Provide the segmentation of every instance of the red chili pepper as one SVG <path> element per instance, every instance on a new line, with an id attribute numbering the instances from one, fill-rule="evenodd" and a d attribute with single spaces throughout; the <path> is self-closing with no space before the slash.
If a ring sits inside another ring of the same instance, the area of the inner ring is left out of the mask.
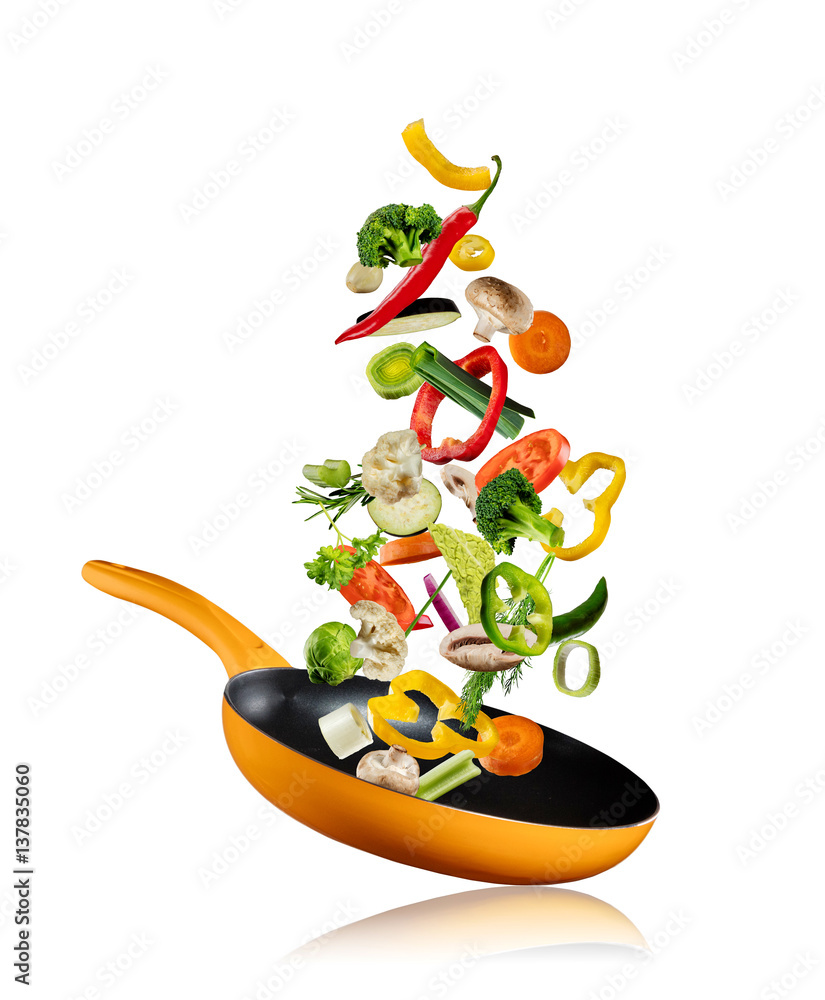
<path id="1" fill-rule="evenodd" d="M 443 221 L 441 234 L 423 248 L 422 262 L 409 268 L 407 274 L 372 312 L 363 320 L 347 329 L 335 339 L 336 344 L 368 336 L 385 325 L 397 316 L 399 312 L 423 295 L 440 271 L 458 240 L 468 233 L 477 220 L 484 203 L 496 186 L 501 170 L 501 159 L 497 156 L 492 156 L 498 167 L 492 183 L 474 205 L 459 207 Z"/>
<path id="2" fill-rule="evenodd" d="M 482 453 L 492 438 L 506 398 L 508 374 L 506 365 L 496 350 L 488 344 L 475 350 L 465 357 L 454 363 L 476 378 L 492 373 L 492 385 L 489 404 L 478 428 L 465 442 L 446 437 L 436 449 L 432 444 L 432 423 L 438 407 L 445 395 L 426 382 L 417 393 L 411 420 L 411 427 L 416 433 L 422 449 L 422 458 L 434 464 L 445 464 L 452 461 L 472 461 Z"/>

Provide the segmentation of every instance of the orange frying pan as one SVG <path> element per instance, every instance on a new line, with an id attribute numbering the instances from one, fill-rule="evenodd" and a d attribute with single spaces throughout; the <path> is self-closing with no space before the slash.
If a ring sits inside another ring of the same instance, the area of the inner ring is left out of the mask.
<path id="1" fill-rule="evenodd" d="M 349 700 L 367 717 L 367 700 L 388 692 L 386 683 L 356 676 L 337 687 L 311 684 L 305 670 L 292 669 L 284 658 L 227 613 L 198 594 L 162 577 L 108 562 L 91 561 L 82 568 L 85 580 L 104 592 L 154 610 L 187 629 L 218 653 L 229 675 L 223 698 L 223 725 L 230 752 L 243 774 L 262 795 L 289 815 L 326 836 L 390 860 L 466 879 L 509 884 L 544 884 L 566 882 L 598 874 L 626 858 L 645 838 L 658 814 L 658 798 L 633 772 L 599 751 L 544 726 L 544 761 L 528 775 L 504 778 L 483 772 L 481 777 L 448 796 L 449 804 L 426 802 L 354 777 L 360 753 L 339 761 L 327 747 L 316 720 Z M 417 722 L 395 724 L 408 737 L 427 740 L 436 719 L 436 708 L 422 698 Z M 421 761 L 423 772 L 439 761 Z M 485 707 L 491 718 L 506 713 Z M 374 749 L 385 745 L 376 739 Z"/>

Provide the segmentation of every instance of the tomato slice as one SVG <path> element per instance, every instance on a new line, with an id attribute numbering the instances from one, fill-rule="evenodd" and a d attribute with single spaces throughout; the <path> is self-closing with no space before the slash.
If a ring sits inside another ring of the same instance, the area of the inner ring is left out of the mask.
<path id="1" fill-rule="evenodd" d="M 417 535 L 393 539 L 382 546 L 379 555 L 381 566 L 418 562 L 441 556 L 441 552 L 435 544 L 429 531 L 426 531 Z"/>
<path id="2" fill-rule="evenodd" d="M 475 483 L 478 490 L 502 472 L 514 467 L 520 469 L 538 493 L 545 489 L 557 476 L 568 460 L 570 452 L 569 442 L 561 433 L 553 429 L 546 429 L 534 432 L 507 446 L 486 463 L 475 476 Z"/>
<path id="3" fill-rule="evenodd" d="M 406 630 L 415 617 L 416 612 L 409 598 L 397 582 L 373 559 L 365 567 L 356 569 L 351 582 L 340 589 L 342 596 L 352 605 L 361 600 L 370 600 L 380 605 L 396 617 L 401 628 Z M 425 615 L 417 622 L 414 630 L 432 627 L 432 620 Z M 348 551 L 355 552 L 350 546 L 341 546 Z"/>

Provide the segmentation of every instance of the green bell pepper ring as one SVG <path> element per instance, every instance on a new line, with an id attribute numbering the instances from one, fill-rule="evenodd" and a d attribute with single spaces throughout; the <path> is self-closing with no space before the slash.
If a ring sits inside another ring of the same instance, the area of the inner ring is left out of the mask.
<path id="1" fill-rule="evenodd" d="M 511 563 L 503 561 L 487 573 L 481 583 L 481 623 L 488 638 L 499 648 L 522 656 L 539 655 L 549 647 L 553 634 L 553 619 L 551 599 L 544 585 L 535 577 Z M 510 587 L 511 597 L 518 602 L 529 596 L 533 600 L 535 607 L 533 613 L 528 616 L 527 621 L 536 635 L 536 640 L 532 645 L 528 644 L 525 626 L 521 624 L 512 626 L 508 637 L 503 635 L 495 614 L 507 610 L 507 606 L 497 593 L 497 582 L 500 578 Z"/>

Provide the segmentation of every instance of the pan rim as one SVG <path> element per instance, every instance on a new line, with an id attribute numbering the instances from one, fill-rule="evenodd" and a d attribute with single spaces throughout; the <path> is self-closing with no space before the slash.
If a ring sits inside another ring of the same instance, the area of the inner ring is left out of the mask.
<path id="1" fill-rule="evenodd" d="M 232 702 L 227 690 L 234 678 L 230 678 L 224 690 L 223 699 L 235 715 L 244 723 L 267 739 L 284 749 L 335 773 L 370 786 L 378 792 L 384 792 L 426 805 L 437 806 L 465 815 L 471 815 L 477 818 L 554 830 L 572 830 L 584 832 L 607 833 L 615 831 L 635 829 L 653 824 L 658 817 L 661 807 L 658 796 L 645 781 L 644 785 L 655 799 L 655 808 L 648 817 L 635 823 L 619 824 L 603 827 L 562 825 L 521 820 L 462 809 L 437 801 L 431 802 L 388 788 L 367 782 L 290 746 L 265 732 L 245 717 Z M 631 769 L 627 768 L 638 780 L 643 781 Z M 608 755 L 603 754 L 621 766 L 626 767 Z M 590 746 L 599 753 L 605 753 Z"/>

